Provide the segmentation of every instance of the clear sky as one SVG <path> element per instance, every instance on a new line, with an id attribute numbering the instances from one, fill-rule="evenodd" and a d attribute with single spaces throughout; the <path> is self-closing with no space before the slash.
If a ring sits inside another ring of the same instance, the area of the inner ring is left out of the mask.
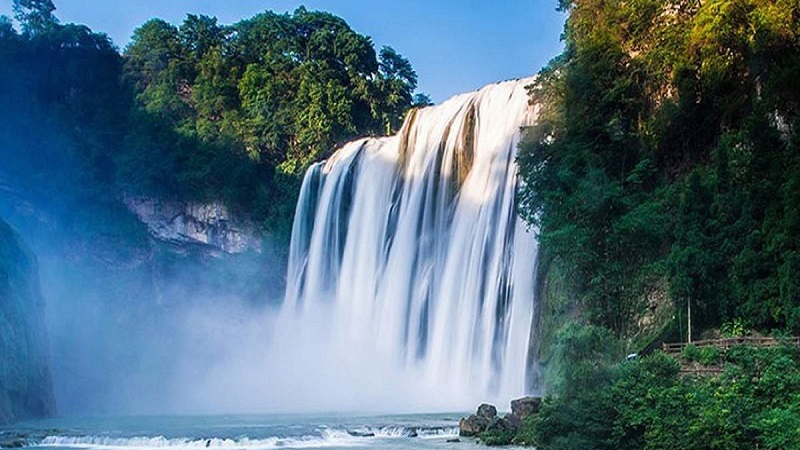
<path id="1" fill-rule="evenodd" d="M 150 18 L 158 17 L 179 25 L 187 13 L 203 14 L 217 17 L 221 23 L 230 24 L 268 9 L 279 12 L 292 11 L 300 5 L 313 9 L 329 11 L 344 18 L 355 31 L 372 37 L 377 49 L 384 45 L 390 45 L 410 60 L 419 75 L 419 91 L 428 93 L 437 104 L 454 94 L 473 90 L 492 82 L 534 74 L 563 48 L 559 39 L 565 16 L 555 11 L 557 0 L 235 0 L 54 0 L 60 21 L 86 24 L 94 30 L 107 33 L 120 48 L 124 48 L 135 28 Z M 0 0 L 0 14 L 11 15 L 12 0 Z"/>

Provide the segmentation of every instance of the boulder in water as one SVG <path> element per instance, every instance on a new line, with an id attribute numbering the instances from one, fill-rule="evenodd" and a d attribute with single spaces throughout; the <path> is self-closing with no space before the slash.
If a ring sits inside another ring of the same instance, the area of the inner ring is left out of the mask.
<path id="1" fill-rule="evenodd" d="M 467 418 L 462 418 L 459 423 L 459 436 L 470 437 L 476 436 L 484 431 L 490 422 L 488 419 L 475 415 L 471 415 Z"/>
<path id="2" fill-rule="evenodd" d="M 486 432 L 500 433 L 504 434 L 515 433 L 518 427 L 515 425 L 516 421 L 509 419 L 508 415 L 502 418 L 497 417 L 493 419 L 485 429 Z"/>
<path id="3" fill-rule="evenodd" d="M 505 423 L 507 425 L 506 428 L 512 429 L 515 431 L 520 428 L 522 423 L 522 419 L 512 413 L 505 415 L 502 419 Z"/>
<path id="4" fill-rule="evenodd" d="M 486 430 L 493 421 L 493 420 L 497 419 L 497 411 L 495 406 L 484 403 L 479 406 L 475 414 L 471 415 L 467 418 L 462 418 L 459 423 L 459 435 L 467 437 L 476 436 Z"/>
<path id="5" fill-rule="evenodd" d="M 367 431 L 358 431 L 348 430 L 348 434 L 355 437 L 375 437 L 375 433 Z"/>
<path id="6" fill-rule="evenodd" d="M 497 415 L 497 410 L 495 406 L 490 404 L 483 403 L 478 407 L 476 415 L 483 418 L 490 420 L 494 419 Z"/>
<path id="7" fill-rule="evenodd" d="M 512 415 L 516 416 L 521 421 L 530 416 L 538 414 L 542 399 L 537 397 L 531 397 L 529 396 L 511 401 L 511 407 Z"/>

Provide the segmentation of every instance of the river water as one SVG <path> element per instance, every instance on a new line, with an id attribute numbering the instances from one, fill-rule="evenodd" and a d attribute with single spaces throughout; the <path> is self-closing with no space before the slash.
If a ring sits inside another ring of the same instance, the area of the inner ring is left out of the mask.
<path id="1" fill-rule="evenodd" d="M 53 419 L 17 424 L 0 430 L 0 441 L 10 438 L 11 434 L 24 436 L 29 448 L 57 449 L 118 450 L 204 449 L 247 450 L 335 448 L 340 449 L 467 449 L 480 447 L 473 439 L 461 438 L 459 442 L 452 442 L 458 435 L 458 420 L 467 413 L 429 414 L 364 416 L 354 415 L 231 415 L 209 416 L 164 416 L 66 419 Z"/>

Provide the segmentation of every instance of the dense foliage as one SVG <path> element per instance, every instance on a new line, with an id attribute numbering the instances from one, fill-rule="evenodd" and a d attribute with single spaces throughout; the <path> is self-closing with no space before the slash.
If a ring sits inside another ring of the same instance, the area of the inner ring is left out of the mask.
<path id="1" fill-rule="evenodd" d="M 541 106 L 540 123 L 530 131 L 518 157 L 525 186 L 520 194 L 521 212 L 540 227 L 542 244 L 568 271 L 571 288 L 592 323 L 605 326 L 622 338 L 634 332 L 649 295 L 665 285 L 685 330 L 687 302 L 691 304 L 694 327 L 701 331 L 738 317 L 747 318 L 758 330 L 782 328 L 800 332 L 800 137 L 798 133 L 800 101 L 800 3 L 792 0 L 561 0 L 561 8 L 569 13 L 565 34 L 566 51 L 543 71 L 531 95 Z"/>
<path id="2" fill-rule="evenodd" d="M 271 232 L 288 233 L 300 177 L 308 165 L 329 155 L 336 144 L 360 135 L 388 133 L 398 128 L 411 104 L 428 101 L 424 96 L 413 97 L 418 77 L 408 61 L 388 46 L 376 53 L 372 40 L 353 31 L 343 20 L 330 14 L 299 9 L 292 14 L 266 12 L 227 27 L 212 17 L 189 15 L 179 27 L 155 18 L 140 26 L 121 55 L 105 34 L 95 33 L 85 26 L 59 23 L 51 0 L 14 0 L 14 12 L 22 30 L 18 33 L 9 18 L 0 18 L 0 100 L 3 106 L 2 152 L 8 153 L 10 176 L 25 173 L 38 180 L 65 176 L 82 179 L 86 195 L 117 197 L 128 194 L 158 195 L 187 200 L 221 199 L 240 213 L 247 213 Z"/>
<path id="3" fill-rule="evenodd" d="M 682 364 L 725 365 L 720 377 L 681 377 L 679 360 L 660 354 L 625 362 L 623 348 L 640 351 L 631 338 L 652 318 L 653 304 L 671 298 L 676 329 L 663 331 L 684 339 L 690 307 L 694 334 L 712 329 L 724 335 L 741 335 L 752 328 L 765 333 L 800 332 L 800 126 L 800 2 L 789 0 L 561 0 L 560 7 L 568 13 L 565 52 L 544 69 L 530 94 L 540 107 L 540 121 L 527 134 L 518 155 L 524 185 L 520 193 L 520 212 L 539 227 L 550 290 L 569 299 L 549 308 L 570 307 L 570 319 L 558 322 L 543 360 L 548 366 L 542 381 L 549 394 L 538 417 L 526 423 L 514 440 L 543 449 L 800 449 L 800 399 L 795 395 L 800 381 L 800 354 L 795 346 L 776 349 L 736 348 L 726 352 L 713 348 L 686 347 Z"/>
<path id="4" fill-rule="evenodd" d="M 721 356 L 725 364 L 725 371 L 720 377 L 679 376 L 680 363 L 677 359 L 660 353 L 635 361 L 613 364 L 599 361 L 584 350 L 591 347 L 596 352 L 606 352 L 589 334 L 576 326 L 561 335 L 562 343 L 583 355 L 575 361 L 581 369 L 567 379 L 554 396 L 547 398 L 538 416 L 529 421 L 515 438 L 518 443 L 535 445 L 542 450 L 561 449 L 567 450 L 596 449 L 622 450 L 695 449 L 733 450 L 738 449 L 800 449 L 800 400 L 797 393 L 800 388 L 800 355 L 794 346 L 770 348 L 734 347 Z"/>

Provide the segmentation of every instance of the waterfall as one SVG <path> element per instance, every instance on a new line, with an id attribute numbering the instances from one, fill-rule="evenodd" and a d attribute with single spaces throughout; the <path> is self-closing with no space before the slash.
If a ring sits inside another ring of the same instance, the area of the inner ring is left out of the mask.
<path id="1" fill-rule="evenodd" d="M 532 123 L 536 115 L 525 88 L 532 78 L 492 84 L 476 92 L 457 96 L 439 105 L 411 111 L 397 136 L 366 138 L 345 144 L 328 160 L 311 166 L 304 179 L 293 225 L 286 296 L 283 308 L 283 349 L 302 359 L 305 346 L 318 347 L 310 371 L 319 373 L 322 383 L 330 382 L 330 372 L 339 373 L 331 389 L 360 391 L 372 382 L 392 390 L 397 399 L 413 400 L 430 407 L 449 408 L 473 407 L 477 401 L 494 400 L 506 404 L 510 398 L 524 394 L 527 352 L 534 308 L 534 265 L 538 246 L 534 235 L 515 214 L 515 192 L 518 182 L 515 158 L 521 127 Z"/>

